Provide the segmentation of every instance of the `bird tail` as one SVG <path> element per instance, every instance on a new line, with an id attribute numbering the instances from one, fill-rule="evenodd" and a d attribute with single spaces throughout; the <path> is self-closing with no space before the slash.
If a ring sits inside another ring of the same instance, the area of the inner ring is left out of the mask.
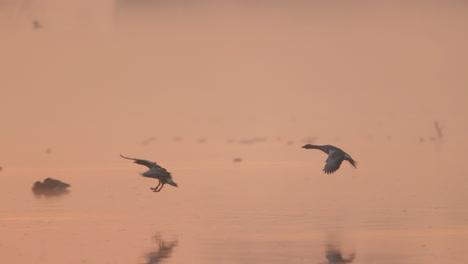
<path id="1" fill-rule="evenodd" d="M 167 183 L 175 187 L 178 187 L 178 184 L 174 182 L 171 178 L 168 178 L 167 181 Z"/>
<path id="2" fill-rule="evenodd" d="M 356 168 L 357 162 L 351 158 L 347 161 L 351 162 L 349 163 Z"/>

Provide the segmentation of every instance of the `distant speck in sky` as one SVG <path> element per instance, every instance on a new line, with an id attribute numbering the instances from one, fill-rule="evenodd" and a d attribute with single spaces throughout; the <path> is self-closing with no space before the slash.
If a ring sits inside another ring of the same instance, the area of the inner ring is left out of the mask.
<path id="1" fill-rule="evenodd" d="M 267 140 L 267 138 L 261 137 L 255 137 L 255 138 L 239 140 L 238 143 L 241 144 L 251 144 L 259 142 L 266 142 Z"/>
<path id="2" fill-rule="evenodd" d="M 440 141 L 442 141 L 443 137 L 442 127 L 439 124 L 437 120 L 434 121 L 434 126 L 436 130 L 438 139 Z"/>
<path id="3" fill-rule="evenodd" d="M 147 145 L 152 142 L 156 140 L 156 139 L 155 137 L 152 137 L 148 138 L 142 141 L 143 146 L 144 145 Z"/>
<path id="4" fill-rule="evenodd" d="M 42 28 L 42 24 L 37 20 L 35 20 L 32 22 L 33 28 L 34 29 L 38 29 Z"/>
<path id="5" fill-rule="evenodd" d="M 303 138 L 302 142 L 312 144 L 317 140 L 317 137 L 307 137 Z"/>

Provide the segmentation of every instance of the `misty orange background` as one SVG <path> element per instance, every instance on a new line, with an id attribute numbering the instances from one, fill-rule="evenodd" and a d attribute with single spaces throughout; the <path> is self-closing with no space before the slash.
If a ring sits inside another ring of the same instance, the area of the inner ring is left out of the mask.
<path id="1" fill-rule="evenodd" d="M 466 241 L 468 169 L 466 161 L 467 138 L 468 60 L 468 6 L 461 1 L 393 3 L 300 1 L 284 2 L 176 2 L 171 4 L 132 6 L 126 1 L 27 1 L 23 3 L 8 1 L 0 3 L 0 135 L 1 197 L 11 202 L 5 205 L 1 215 L 7 221 L 24 217 L 43 217 L 37 206 L 49 207 L 41 203 L 31 205 L 30 187 L 35 180 L 53 177 L 72 183 L 72 193 L 59 202 L 66 219 L 79 219 L 85 214 L 99 222 L 118 215 L 115 226 L 118 230 L 128 222 L 146 227 L 124 232 L 126 236 L 141 239 L 150 228 L 129 216 L 152 210 L 154 195 L 147 188 L 156 185 L 153 181 L 139 178 L 136 172 L 145 170 L 120 158 L 119 154 L 156 161 L 172 172 L 180 188 L 166 187 L 160 194 L 165 200 L 156 202 L 167 215 L 157 219 L 168 224 L 171 233 L 188 234 L 174 251 L 185 252 L 201 263 L 206 259 L 193 236 L 199 234 L 202 240 L 219 239 L 218 232 L 237 229 L 224 222 L 239 216 L 239 231 L 258 232 L 259 247 L 271 248 L 268 241 L 281 238 L 301 242 L 302 227 L 308 230 L 316 224 L 296 222 L 295 218 L 318 219 L 320 230 L 334 229 L 323 223 L 330 222 L 356 233 L 363 252 L 372 252 L 372 244 L 387 239 L 396 247 L 407 237 L 427 236 L 436 241 Z M 357 170 L 345 163 L 337 173 L 328 177 L 321 172 L 326 157 L 322 153 L 300 149 L 308 137 L 316 137 L 315 144 L 332 144 L 344 149 L 358 161 Z M 395 221 L 397 228 L 408 228 L 414 233 L 368 232 L 376 222 L 392 230 L 391 224 L 384 221 Z M 217 245 L 203 244 L 206 248 L 242 248 L 243 235 L 238 242 L 235 231 L 228 236 L 234 240 Z M 64 230 L 76 228 L 78 220 L 65 220 L 54 214 L 51 221 L 60 222 Z M 436 135 L 434 120 L 442 126 L 444 134 L 443 141 L 430 141 Z M 276 222 L 262 222 L 268 216 L 284 220 L 280 229 L 275 229 Z M 240 145 L 238 140 L 265 138 L 265 142 Z M 10 228 L 3 228 L 15 242 L 20 240 Z M 270 261 L 260 250 L 254 261 Z M 34 31 L 31 22 L 36 19 L 44 26 Z M 433 250 L 443 255 L 450 255 L 441 245 Z M 48 255 L 57 244 L 36 253 Z M 400 212 L 406 209 L 413 214 L 403 219 Z M 148 146 L 141 143 L 149 137 L 156 137 Z M 117 236 L 112 228 L 101 235 Z M 382 210 L 396 218 L 379 217 Z M 236 156 L 244 159 L 239 165 L 232 162 Z M 108 208 L 110 215 L 101 215 L 102 208 Z M 464 230 L 459 238 L 453 230 Z M 174 262 L 188 263 L 174 256 Z M 429 225 L 435 233 L 424 232 Z M 171 217 L 181 217 L 178 225 Z M 147 213 L 148 220 L 157 216 Z M 412 239 L 409 244 L 420 245 Z"/>

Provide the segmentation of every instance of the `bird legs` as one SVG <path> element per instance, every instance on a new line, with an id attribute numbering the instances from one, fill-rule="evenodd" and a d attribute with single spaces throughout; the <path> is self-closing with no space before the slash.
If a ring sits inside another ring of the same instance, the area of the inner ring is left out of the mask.
<path id="1" fill-rule="evenodd" d="M 160 183 L 162 182 L 160 180 L 159 183 L 156 187 L 152 188 L 150 186 L 150 188 L 153 192 L 157 192 L 161 191 L 162 187 L 163 189 L 164 183 Z M 159 189 L 157 188 L 160 187 Z"/>

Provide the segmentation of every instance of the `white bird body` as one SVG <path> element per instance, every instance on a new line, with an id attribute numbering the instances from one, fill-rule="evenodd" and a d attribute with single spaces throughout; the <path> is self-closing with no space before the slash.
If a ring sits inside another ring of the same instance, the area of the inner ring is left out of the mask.
<path id="1" fill-rule="evenodd" d="M 134 163 L 138 164 L 143 165 L 149 168 L 149 170 L 143 173 L 139 173 L 144 177 L 158 179 L 159 183 L 155 188 L 149 188 L 155 192 L 159 192 L 163 187 L 166 183 L 171 185 L 175 187 L 179 186 L 173 181 L 172 176 L 167 170 L 160 166 L 155 162 L 150 161 L 146 160 L 131 158 L 120 155 L 123 158 L 127 159 L 134 160 Z M 157 188 L 160 187 L 159 189 Z"/>
<path id="2" fill-rule="evenodd" d="M 352 166 L 356 167 L 356 163 L 349 154 L 348 154 L 342 150 L 334 146 L 330 145 L 325 145 L 321 146 L 308 144 L 302 147 L 302 148 L 309 149 L 318 149 L 328 154 L 328 158 L 327 158 L 325 166 L 323 170 L 326 174 L 330 174 L 333 173 L 340 168 L 341 165 L 344 160 L 348 161 Z"/>

